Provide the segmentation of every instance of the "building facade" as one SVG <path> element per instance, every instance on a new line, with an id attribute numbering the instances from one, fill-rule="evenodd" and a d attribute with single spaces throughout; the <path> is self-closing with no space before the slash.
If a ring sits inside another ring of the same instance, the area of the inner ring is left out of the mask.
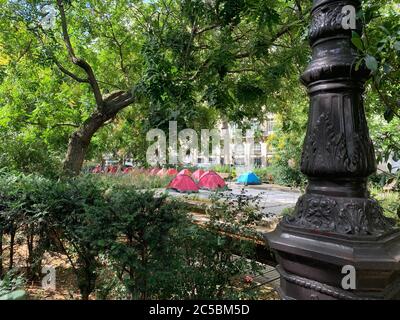
<path id="1" fill-rule="evenodd" d="M 234 123 L 225 122 L 221 121 L 217 128 L 219 139 L 219 146 L 213 147 L 210 156 L 205 156 L 200 153 L 197 160 L 198 164 L 203 166 L 224 165 L 241 167 L 245 170 L 257 167 L 267 167 L 271 162 L 274 152 L 269 142 L 269 137 L 273 134 L 276 123 L 275 118 L 273 114 L 268 114 L 267 119 L 261 123 L 256 120 L 251 121 L 250 129 L 244 130 Z"/>

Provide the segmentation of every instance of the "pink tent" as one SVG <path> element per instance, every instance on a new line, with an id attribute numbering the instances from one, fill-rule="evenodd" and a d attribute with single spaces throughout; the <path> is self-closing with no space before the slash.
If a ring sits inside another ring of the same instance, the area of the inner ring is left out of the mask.
<path id="1" fill-rule="evenodd" d="M 179 175 L 186 175 L 190 176 L 192 175 L 191 171 L 187 169 L 185 169 L 181 170 L 178 174 Z"/>
<path id="2" fill-rule="evenodd" d="M 208 175 L 216 175 L 220 177 L 215 171 L 210 170 L 205 172 L 204 172 L 202 176 L 201 175 L 199 181 L 203 176 Z"/>
<path id="3" fill-rule="evenodd" d="M 173 189 L 179 192 L 185 193 L 189 193 L 198 192 L 199 190 L 198 186 L 196 184 L 190 176 L 186 175 L 177 175 L 171 182 L 168 186 L 167 189 Z"/>
<path id="4" fill-rule="evenodd" d="M 175 176 L 179 173 L 178 172 L 176 169 L 172 168 L 171 168 L 167 170 L 166 174 L 170 176 Z"/>
<path id="5" fill-rule="evenodd" d="M 167 169 L 164 168 L 162 169 L 157 172 L 157 176 L 165 176 L 167 173 Z"/>
<path id="6" fill-rule="evenodd" d="M 215 190 L 227 187 L 225 182 L 219 175 L 214 172 L 205 172 L 201 177 L 198 183 L 198 187 L 202 189 L 211 190 Z"/>
<path id="7" fill-rule="evenodd" d="M 96 166 L 92 171 L 92 173 L 97 174 L 102 172 L 102 169 L 100 165 Z"/>
<path id="8" fill-rule="evenodd" d="M 123 171 L 124 174 L 127 174 L 133 171 L 133 168 L 131 167 L 126 167 Z"/>
<path id="9" fill-rule="evenodd" d="M 192 174 L 192 178 L 197 181 L 199 181 L 201 177 L 204 173 L 204 170 L 200 169 L 197 170 Z"/>

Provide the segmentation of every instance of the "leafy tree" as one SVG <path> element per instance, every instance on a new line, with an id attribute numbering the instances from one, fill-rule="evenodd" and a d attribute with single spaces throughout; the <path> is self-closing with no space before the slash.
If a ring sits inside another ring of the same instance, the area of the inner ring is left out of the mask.
<path id="1" fill-rule="evenodd" d="M 168 129 L 168 120 L 178 120 L 179 129 L 210 127 L 219 119 L 247 124 L 250 118 L 262 119 L 270 111 L 281 115 L 287 129 L 296 107 L 308 100 L 306 92 L 298 80 L 298 75 L 306 68 L 310 54 L 307 36 L 311 5 L 309 0 L 220 0 L 144 1 L 124 0 L 117 3 L 113 1 L 2 1 L 3 9 L 0 15 L 0 22 L 3 32 L 0 37 L 0 102 L 1 106 L 0 135 L 5 142 L 2 162 L 16 169 L 28 171 L 43 171 L 38 164 L 45 163 L 49 171 L 55 171 L 60 162 L 64 160 L 64 172 L 78 173 L 85 159 L 100 159 L 104 152 L 111 151 L 124 157 L 129 155 L 140 161 L 144 160 L 146 148 L 145 133 L 151 128 Z M 367 63 L 375 75 L 367 87 L 367 108 L 370 113 L 382 114 L 389 121 L 398 115 L 398 21 L 399 11 L 396 1 L 364 0 L 363 11 L 360 16 L 368 26 L 362 39 L 354 35 L 353 43 L 360 48 L 360 62 Z M 46 24 L 48 18 L 54 12 L 55 22 Z"/>
<path id="2" fill-rule="evenodd" d="M 144 134 L 150 127 L 166 128 L 169 120 L 178 120 L 181 128 L 188 127 L 200 128 L 213 124 L 219 116 L 238 121 L 257 116 L 262 117 L 267 109 L 258 107 L 262 104 L 273 106 L 276 97 L 284 97 L 280 82 L 306 61 L 302 43 L 310 4 L 306 1 L 212 1 L 119 1 L 118 5 L 112 1 L 60 1 L 5 1 L 0 21 L 2 29 L 7 31 L 1 35 L 2 77 L 0 89 L 3 94 L 4 115 L 0 123 L 4 129 L 4 137 L 14 136 L 14 141 L 25 141 L 28 146 L 35 138 L 46 156 L 59 160 L 65 152 L 64 171 L 78 173 L 86 155 L 93 157 L 111 144 L 102 142 L 110 137 L 110 131 L 118 136 L 123 128 L 124 143 L 131 146 L 131 151 L 139 151 L 143 156 L 146 145 Z M 124 113 L 114 128 L 102 128 L 113 121 L 119 112 L 131 103 L 135 105 L 135 111 Z M 27 155 L 35 162 L 40 162 L 40 154 L 16 155 L 18 163 Z M 56 18 L 49 28 L 44 23 L 52 12 L 56 14 Z M 89 145 L 98 130 L 101 135 L 94 137 L 94 146 Z M 19 164 L 16 168 L 36 170 Z M 129 130 L 133 123 L 134 135 Z"/>
<path id="3" fill-rule="evenodd" d="M 6 2 L 1 21 L 3 29 L 8 30 L 2 39 L 6 44 L 4 50 L 11 62 L 6 68 L 5 85 L 10 84 L 17 79 L 22 88 L 20 96 L 12 91 L 6 102 L 12 109 L 16 105 L 22 112 L 21 117 L 31 125 L 36 125 L 41 129 L 46 128 L 52 132 L 59 127 L 77 128 L 72 132 L 68 130 L 69 140 L 64 163 L 64 172 L 75 174 L 79 172 L 92 137 L 100 127 L 114 118 L 118 112 L 136 100 L 132 90 L 134 78 L 137 74 L 138 60 L 133 49 L 140 41 L 135 35 L 131 36 L 126 17 L 122 16 L 130 1 L 120 2 L 118 6 L 111 1 L 73 2 L 59 0 L 52 3 L 53 10 L 57 9 L 58 14 L 53 29 L 45 29 L 41 21 L 44 5 L 48 5 L 48 1 L 32 1 Z M 20 70 L 25 71 L 27 67 L 32 76 L 10 73 Z M 39 90 L 37 82 L 43 86 L 47 84 L 52 90 L 46 88 Z M 23 82 L 34 80 L 32 86 L 26 86 Z M 61 106 L 62 112 L 51 112 L 56 108 Z M 21 60 L 26 66 L 19 66 Z M 51 113 L 58 115 L 52 119 Z M 112 83 L 100 80 L 105 78 Z M 17 34 L 11 33 L 17 28 Z M 44 71 L 46 79 L 41 77 Z M 32 103 L 26 98 L 32 97 Z"/>

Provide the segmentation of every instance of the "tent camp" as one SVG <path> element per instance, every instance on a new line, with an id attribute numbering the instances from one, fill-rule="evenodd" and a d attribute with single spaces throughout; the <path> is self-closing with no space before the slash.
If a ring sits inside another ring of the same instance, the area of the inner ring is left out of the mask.
<path id="1" fill-rule="evenodd" d="M 226 187 L 226 183 L 225 182 L 219 175 L 214 172 L 210 171 L 203 174 L 200 179 L 198 183 L 198 186 L 200 189 L 213 190 L 221 189 Z"/>
<path id="2" fill-rule="evenodd" d="M 206 172 L 203 171 L 205 170 L 200 169 L 196 170 L 192 175 L 192 177 L 195 181 L 199 181 L 202 175 Z"/>
<path id="3" fill-rule="evenodd" d="M 181 170 L 178 174 L 179 175 L 186 175 L 190 176 L 192 175 L 191 171 L 187 169 L 185 169 Z"/>
<path id="4" fill-rule="evenodd" d="M 181 174 L 183 175 L 177 175 L 171 182 L 168 186 L 167 189 L 171 189 L 184 193 L 194 193 L 199 191 L 199 188 L 190 176 Z"/>
<path id="5" fill-rule="evenodd" d="M 167 170 L 166 174 L 169 176 L 175 176 L 179 173 L 178 172 L 176 169 L 172 168 L 171 168 Z"/>
<path id="6" fill-rule="evenodd" d="M 251 172 L 247 172 L 243 174 L 238 177 L 237 182 L 238 184 L 251 185 L 257 185 L 261 184 L 261 180 L 259 178 L 255 173 Z"/>

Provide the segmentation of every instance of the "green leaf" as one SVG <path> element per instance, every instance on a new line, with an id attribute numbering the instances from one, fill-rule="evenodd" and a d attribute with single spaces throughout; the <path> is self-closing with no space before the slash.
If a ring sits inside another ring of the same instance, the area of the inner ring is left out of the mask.
<path id="1" fill-rule="evenodd" d="M 24 300 L 26 297 L 26 292 L 23 290 L 17 290 L 10 293 L 0 296 L 0 300 Z"/>
<path id="2" fill-rule="evenodd" d="M 396 41 L 394 44 L 394 48 L 398 51 L 400 51 L 400 41 Z"/>
<path id="3" fill-rule="evenodd" d="M 390 36 L 390 32 L 388 31 L 386 27 L 382 26 L 379 26 L 380 29 L 385 33 Z"/>
<path id="4" fill-rule="evenodd" d="M 351 40 L 354 46 L 358 49 L 362 51 L 364 50 L 364 46 L 363 42 L 361 38 L 357 33 L 353 31 L 352 34 L 352 38 Z"/>
<path id="5" fill-rule="evenodd" d="M 376 72 L 378 68 L 378 63 L 375 57 L 371 56 L 372 55 L 367 55 L 365 59 L 367 68 L 374 72 Z"/>
<path id="6" fill-rule="evenodd" d="M 358 71 L 360 67 L 363 60 L 361 59 L 358 61 L 357 62 L 355 67 L 355 71 Z"/>

